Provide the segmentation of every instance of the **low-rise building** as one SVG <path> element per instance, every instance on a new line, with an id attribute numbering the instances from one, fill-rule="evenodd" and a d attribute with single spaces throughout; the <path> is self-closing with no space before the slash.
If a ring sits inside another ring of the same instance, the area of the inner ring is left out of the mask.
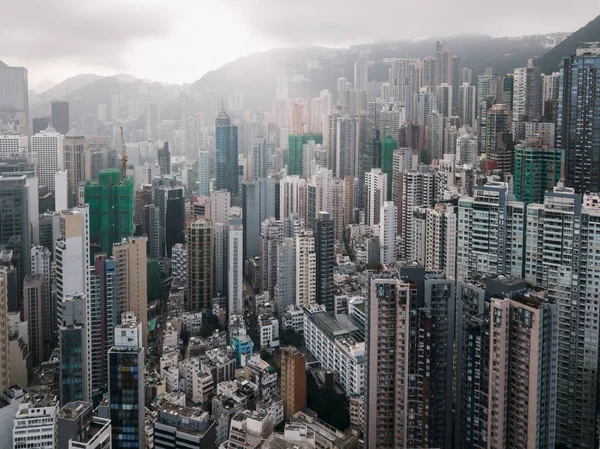
<path id="1" fill-rule="evenodd" d="M 295 305 L 291 304 L 285 309 L 281 315 L 281 324 L 282 330 L 292 330 L 295 332 L 303 332 L 304 328 L 304 314 L 303 310 Z"/>
<path id="2" fill-rule="evenodd" d="M 154 447 L 157 449 L 188 449 L 193 447 L 205 449 L 216 449 L 217 445 L 216 440 L 216 421 L 210 416 L 208 412 L 195 408 L 190 408 L 183 406 L 167 403 L 160 411 L 157 419 L 154 425 Z"/>

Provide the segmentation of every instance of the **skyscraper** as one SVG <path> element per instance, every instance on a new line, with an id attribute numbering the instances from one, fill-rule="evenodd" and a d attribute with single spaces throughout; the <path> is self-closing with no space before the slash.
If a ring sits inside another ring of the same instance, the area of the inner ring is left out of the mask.
<path id="1" fill-rule="evenodd" d="M 37 170 L 40 186 L 47 186 L 49 191 L 54 192 L 55 186 L 55 173 L 63 169 L 64 165 L 64 136 L 51 127 L 50 127 L 31 137 L 31 144 L 32 152 L 37 161 Z"/>
<path id="2" fill-rule="evenodd" d="M 85 180 L 84 171 L 84 153 L 88 151 L 87 142 L 83 134 L 73 127 L 65 134 L 64 143 L 64 170 L 67 171 L 68 189 L 67 208 L 77 207 L 78 203 L 79 183 Z"/>
<path id="3" fill-rule="evenodd" d="M 88 381 L 88 358 L 87 334 L 89 330 L 85 322 L 87 297 L 81 294 L 67 294 L 62 302 L 62 321 L 59 327 L 59 337 L 60 367 L 59 374 L 60 402 L 64 404 L 74 401 L 90 401 L 90 387 Z"/>
<path id="4" fill-rule="evenodd" d="M 390 264 L 396 262 L 396 249 L 397 221 L 398 215 L 397 208 L 394 203 L 390 201 L 385 201 L 381 207 L 380 215 L 379 234 L 380 256 L 380 264 Z"/>
<path id="5" fill-rule="evenodd" d="M 368 55 L 363 53 L 359 58 L 354 64 L 354 87 L 356 90 L 363 91 L 367 90 L 368 76 Z"/>
<path id="6" fill-rule="evenodd" d="M 392 192 L 393 170 L 394 165 L 393 161 L 394 157 L 394 153 L 398 148 L 398 143 L 393 137 L 388 134 L 381 142 L 381 171 L 387 175 L 387 193 L 386 200 L 389 201 L 392 199 Z"/>
<path id="7" fill-rule="evenodd" d="M 590 48 L 579 48 L 570 58 L 564 58 L 560 72 L 562 84 L 560 90 L 557 135 L 557 147 L 564 149 L 566 158 L 566 185 L 574 188 L 577 193 L 600 192 L 600 171 L 596 168 L 600 167 L 600 151 L 598 144 L 600 137 L 600 114 L 598 110 L 600 98 L 600 84 L 597 79 L 596 74 L 600 68 L 600 47 L 594 46 Z"/>
<path id="8" fill-rule="evenodd" d="M 85 203 L 89 205 L 90 223 L 90 237 L 92 254 L 103 253 L 112 254 L 113 244 L 133 235 L 134 231 L 134 223 L 133 218 L 134 212 L 133 197 L 134 185 L 132 177 L 127 177 L 122 183 L 120 171 L 116 169 L 101 170 L 98 183 L 87 181 L 84 190 Z"/>
<path id="9" fill-rule="evenodd" d="M 295 255 L 295 286 L 296 292 L 295 294 L 296 306 L 301 307 L 316 301 L 316 258 L 314 234 L 312 230 L 304 230 L 294 237 Z"/>
<path id="10" fill-rule="evenodd" d="M 277 217 L 276 209 L 279 202 L 278 198 L 279 194 L 279 181 L 273 178 L 264 178 L 250 182 L 244 181 L 242 185 L 242 205 L 243 213 L 242 218 L 243 222 L 244 260 L 260 255 L 260 243 L 258 237 L 260 233 L 261 224 L 267 219 Z"/>
<path id="11" fill-rule="evenodd" d="M 474 128 L 476 123 L 476 99 L 477 95 L 476 86 L 472 86 L 467 83 L 463 83 L 458 89 L 459 101 L 459 115 L 462 125 L 465 125 Z"/>
<path id="12" fill-rule="evenodd" d="M 335 237 L 334 222 L 328 212 L 320 211 L 317 216 L 315 234 L 316 266 L 316 295 L 317 301 L 325 306 L 328 312 L 334 312 L 334 291 L 333 280 L 335 257 Z"/>
<path id="13" fill-rule="evenodd" d="M 212 267 L 212 248 L 211 239 L 212 229 L 211 222 L 200 218 L 189 222 L 186 224 L 187 242 L 187 294 L 185 307 L 187 311 L 203 311 L 211 308 L 212 304 L 212 287 L 213 281 L 212 276 L 213 272 Z"/>
<path id="14" fill-rule="evenodd" d="M 198 196 L 208 196 L 210 193 L 210 156 L 208 151 L 200 151 L 198 159 L 198 173 L 199 185 Z"/>
<path id="15" fill-rule="evenodd" d="M 304 134 L 302 135 L 289 135 L 288 140 L 288 160 L 287 175 L 302 175 L 302 163 L 303 159 L 302 155 L 303 149 L 303 145 L 307 144 L 309 141 L 313 141 L 317 144 L 323 144 L 323 134 Z"/>
<path id="16" fill-rule="evenodd" d="M 487 112 L 485 126 L 485 145 L 482 149 L 483 152 L 490 152 L 497 148 L 498 142 L 498 136 L 502 134 L 511 132 L 512 128 L 512 114 L 506 105 L 500 104 L 494 104 Z"/>
<path id="17" fill-rule="evenodd" d="M 152 180 L 152 194 L 153 204 L 159 209 L 159 230 L 161 250 L 161 257 L 171 257 L 172 247 L 178 243 L 185 243 L 184 233 L 185 221 L 185 188 L 177 184 L 174 176 L 170 175 L 166 175 L 157 177 Z"/>
<path id="18" fill-rule="evenodd" d="M 34 366 L 40 366 L 41 363 L 47 360 L 47 352 L 45 348 L 44 321 L 44 313 L 43 309 L 45 305 L 44 296 L 44 278 L 42 274 L 32 274 L 25 277 L 23 285 L 23 319 L 28 322 L 28 333 L 30 353 Z M 51 299 L 48 296 L 45 301 L 49 303 Z"/>
<path id="19" fill-rule="evenodd" d="M 66 101 L 51 101 L 51 123 L 53 128 L 59 133 L 65 135 L 68 133 L 70 127 L 69 112 L 69 103 Z"/>
<path id="20" fill-rule="evenodd" d="M 541 204 L 544 200 L 544 196 L 547 191 L 552 191 L 561 179 L 562 173 L 562 167 L 564 159 L 563 154 L 563 150 L 551 148 L 544 148 L 538 139 L 531 139 L 520 144 L 516 145 L 514 155 L 514 182 L 513 191 L 517 201 L 523 201 L 526 205 L 533 203 Z"/>
<path id="21" fill-rule="evenodd" d="M 9 381 L 10 377 L 9 352 L 8 314 L 8 279 L 6 271 L 0 269 L 0 388 L 2 391 L 6 391 L 10 385 Z"/>
<path id="22" fill-rule="evenodd" d="M 290 420 L 293 414 L 302 409 L 306 406 L 306 364 L 305 355 L 293 347 L 289 346 L 283 348 L 281 352 L 281 395 L 283 400 L 284 410 L 284 420 Z"/>
<path id="23" fill-rule="evenodd" d="M 237 126 L 232 126 L 230 118 L 223 109 L 217 114 L 215 134 L 216 174 L 215 185 L 216 189 L 227 189 L 233 197 L 238 196 L 238 130 Z"/>
<path id="24" fill-rule="evenodd" d="M 261 291 L 269 291 L 270 296 L 274 298 L 275 286 L 277 282 L 277 272 L 278 268 L 277 257 L 278 247 L 282 244 L 284 236 L 284 227 L 282 221 L 270 218 L 261 223 L 260 244 L 261 278 Z"/>
<path id="25" fill-rule="evenodd" d="M 387 198 L 387 175 L 380 168 L 375 168 L 365 174 L 366 210 L 366 223 L 370 225 L 379 224 L 380 219 L 379 214 L 381 207 Z"/>
<path id="26" fill-rule="evenodd" d="M 113 253 L 116 265 L 116 296 L 117 300 L 116 315 L 118 317 L 127 312 L 131 312 L 135 314 L 142 330 L 142 344 L 144 348 L 148 348 L 148 316 L 147 269 L 146 237 L 131 237 L 113 245 Z"/>
<path id="27" fill-rule="evenodd" d="M 542 92 L 543 94 L 543 81 L 541 76 L 540 59 L 538 58 L 528 59 L 527 67 L 514 69 L 513 74 L 513 86 L 512 109 L 515 120 L 533 121 L 540 120 L 542 115 L 543 105 Z"/>
<path id="28" fill-rule="evenodd" d="M 144 398 L 144 350 L 142 344 L 142 331 L 141 324 L 137 322 L 133 314 L 126 314 L 123 318 L 121 324 L 115 328 L 115 344 L 108 352 L 109 366 L 109 374 L 108 395 L 110 415 L 112 430 L 112 447 L 116 449 L 144 448 L 145 430 L 144 421 L 145 417 Z"/>
<path id="29" fill-rule="evenodd" d="M 160 114 L 159 105 L 154 103 L 149 103 L 147 111 L 147 136 L 149 140 L 158 140 L 159 136 Z"/>
<path id="30" fill-rule="evenodd" d="M 55 303 L 52 299 L 52 284 L 51 271 L 52 249 L 42 246 L 31 246 L 31 273 L 42 276 L 42 293 L 41 291 L 42 307 L 38 324 L 42 326 L 42 340 L 44 343 L 41 354 L 44 354 L 44 360 L 48 355 L 49 344 L 53 340 L 56 323 L 56 310 Z M 29 331 L 33 328 L 30 324 Z"/>
<path id="31" fill-rule="evenodd" d="M 161 175 L 167 175 L 171 173 L 171 155 L 169 147 L 169 142 L 165 140 L 161 149 L 159 147 L 157 157 Z"/>
<path id="32" fill-rule="evenodd" d="M 229 316 L 234 315 L 239 315 L 243 314 L 243 308 L 244 304 L 243 299 L 243 231 L 240 219 L 229 219 L 228 228 L 228 277 L 227 281 L 228 289 L 228 312 Z"/>
<path id="33" fill-rule="evenodd" d="M 25 135 L 29 134 L 27 131 L 29 126 L 28 73 L 27 69 L 22 67 L 10 67 L 6 64 L 0 61 L 0 120 L 10 119 L 17 119 L 19 126 L 19 132 Z"/>

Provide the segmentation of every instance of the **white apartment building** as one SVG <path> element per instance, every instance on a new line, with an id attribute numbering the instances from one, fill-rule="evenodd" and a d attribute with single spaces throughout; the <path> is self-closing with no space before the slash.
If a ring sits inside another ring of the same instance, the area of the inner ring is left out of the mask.
<path id="1" fill-rule="evenodd" d="M 375 168 L 365 174 L 366 207 L 366 225 L 374 225 L 379 224 L 380 219 L 379 214 L 381 207 L 387 198 L 387 174 L 382 172 L 380 168 Z"/>
<path id="2" fill-rule="evenodd" d="M 49 397 L 37 398 L 32 401 L 23 403 L 19 405 L 14 421 L 13 432 L 13 445 L 14 449 L 58 449 L 58 421 L 57 417 L 58 409 L 58 401 L 56 397 L 48 396 Z"/>
<path id="3" fill-rule="evenodd" d="M 295 273 L 296 281 L 295 285 L 296 297 L 296 306 L 301 307 L 316 301 L 316 255 L 314 237 L 312 230 L 304 230 L 294 238 L 295 254 Z"/>
<path id="4" fill-rule="evenodd" d="M 243 314 L 243 228 L 241 224 L 230 224 L 228 232 L 228 310 L 230 314 Z M 241 221 L 236 219 L 235 221 Z"/>
<path id="5" fill-rule="evenodd" d="M 380 263 L 385 264 L 390 264 L 396 262 L 396 246 L 397 224 L 397 208 L 394 203 L 390 201 L 386 201 L 381 207 L 380 214 L 379 236 L 380 254 Z"/>
<path id="6" fill-rule="evenodd" d="M 347 395 L 363 393 L 366 385 L 366 369 L 365 342 L 355 342 L 350 336 L 349 330 L 343 328 L 337 320 L 326 313 L 323 305 L 312 304 L 304 307 L 304 332 L 306 348 L 314 355 L 324 369 L 337 371 L 339 375 L 339 383 Z"/>

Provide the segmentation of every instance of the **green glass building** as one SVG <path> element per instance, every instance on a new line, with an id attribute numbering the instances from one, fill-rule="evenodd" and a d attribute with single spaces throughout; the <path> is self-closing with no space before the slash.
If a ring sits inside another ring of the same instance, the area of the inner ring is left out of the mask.
<path id="1" fill-rule="evenodd" d="M 90 249 L 92 260 L 95 254 L 100 253 L 112 254 L 113 244 L 133 235 L 134 231 L 134 224 L 133 220 L 134 212 L 134 184 L 131 176 L 127 177 L 122 184 L 120 177 L 120 170 L 116 169 L 100 170 L 98 183 L 87 181 L 84 190 L 85 203 L 89 205 L 90 229 Z"/>
<path id="2" fill-rule="evenodd" d="M 543 204 L 546 191 L 552 191 L 560 180 L 561 176 L 561 167 L 563 159 L 563 150 L 551 148 L 542 148 L 538 142 L 534 141 L 530 141 L 519 144 L 515 147 L 514 156 L 514 194 L 517 200 L 523 202 L 527 205 L 532 203 Z"/>
<path id="3" fill-rule="evenodd" d="M 302 148 L 304 144 L 308 143 L 308 141 L 315 141 L 315 144 L 323 144 L 323 134 L 305 134 L 301 135 L 289 135 L 288 140 L 288 162 L 287 175 L 302 175 Z"/>
<path id="4" fill-rule="evenodd" d="M 388 134 L 384 138 L 381 143 L 381 171 L 387 174 L 387 201 L 392 201 L 392 190 L 393 168 L 393 156 L 394 150 L 398 149 L 398 142 L 392 136 Z"/>

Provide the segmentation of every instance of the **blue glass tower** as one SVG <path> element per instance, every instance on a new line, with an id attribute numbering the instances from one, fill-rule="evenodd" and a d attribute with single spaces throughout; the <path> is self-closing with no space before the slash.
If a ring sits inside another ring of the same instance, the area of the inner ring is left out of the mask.
<path id="1" fill-rule="evenodd" d="M 237 126 L 232 126 L 230 118 L 223 109 L 217 116 L 215 122 L 215 139 L 216 161 L 216 190 L 225 189 L 229 191 L 232 196 L 237 196 L 239 191 L 238 158 L 238 130 Z"/>

